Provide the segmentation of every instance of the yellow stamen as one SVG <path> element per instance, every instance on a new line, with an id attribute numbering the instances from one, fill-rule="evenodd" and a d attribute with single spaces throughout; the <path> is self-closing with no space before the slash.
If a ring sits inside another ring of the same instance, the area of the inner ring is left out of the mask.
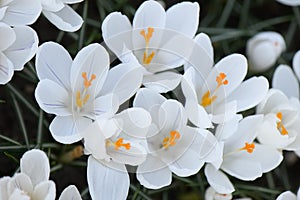
<path id="1" fill-rule="evenodd" d="M 288 133 L 287 129 L 286 129 L 282 123 L 282 114 L 283 113 L 279 112 L 276 114 L 277 118 L 281 121 L 277 122 L 277 128 L 280 132 L 282 135 L 287 135 Z"/>
<path id="2" fill-rule="evenodd" d="M 250 144 L 246 142 L 244 147 L 239 149 L 240 150 L 245 150 L 249 153 L 253 153 L 255 146 L 255 144 L 253 143 Z"/>
<path id="3" fill-rule="evenodd" d="M 216 81 L 218 85 L 217 86 L 215 90 L 211 96 L 211 94 L 209 90 L 203 95 L 201 101 L 201 105 L 204 107 L 206 107 L 210 105 L 216 100 L 217 96 L 215 95 L 214 95 L 219 89 L 222 85 L 227 85 L 229 83 L 227 79 L 224 78 L 226 78 L 226 74 L 224 73 L 218 73 L 220 74 L 216 77 Z"/>
<path id="4" fill-rule="evenodd" d="M 141 30 L 140 33 L 143 36 L 146 43 L 145 52 L 144 50 L 143 59 L 143 64 L 146 65 L 150 64 L 152 60 L 155 55 L 155 53 L 153 50 L 149 55 L 148 51 L 150 39 L 151 39 L 154 31 L 154 28 L 150 27 L 148 27 L 148 31 L 147 34 L 145 30 Z"/>
<path id="5" fill-rule="evenodd" d="M 163 148 L 167 149 L 168 147 L 176 145 L 176 140 L 178 140 L 181 136 L 179 132 L 174 130 L 175 131 L 172 131 L 168 134 L 170 134 L 170 137 L 165 137 L 163 140 L 163 144 L 162 142 Z"/>
<path id="6" fill-rule="evenodd" d="M 85 72 L 82 73 L 82 77 L 84 80 L 84 87 L 87 88 L 90 86 L 91 86 L 93 80 L 96 79 L 96 75 L 94 74 L 92 74 L 90 80 L 88 80 L 87 75 L 87 73 Z"/>
<path id="7" fill-rule="evenodd" d="M 88 79 L 87 74 L 86 72 L 82 72 L 82 78 L 84 79 L 83 86 L 84 84 L 84 89 L 82 93 L 82 95 L 80 91 L 77 91 L 76 96 L 76 104 L 78 108 L 82 108 L 84 105 L 85 104 L 86 104 L 90 97 L 90 94 L 86 94 L 88 89 L 92 84 L 92 81 L 96 79 L 96 75 L 94 74 L 92 74 L 90 80 Z"/>

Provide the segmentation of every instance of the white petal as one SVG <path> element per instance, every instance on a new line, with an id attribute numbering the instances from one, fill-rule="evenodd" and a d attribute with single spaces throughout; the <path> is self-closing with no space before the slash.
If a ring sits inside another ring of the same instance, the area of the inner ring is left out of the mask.
<path id="1" fill-rule="evenodd" d="M 69 199 L 76 200 L 82 200 L 82 199 L 78 190 L 74 185 L 72 185 L 68 186 L 68 187 L 64 189 L 59 198 L 59 200 L 71 200 Z"/>
<path id="2" fill-rule="evenodd" d="M 8 184 L 11 179 L 11 177 L 3 177 L 1 178 L 0 179 L 0 199 L 4 199 L 4 200 L 8 199 Z"/>
<path id="3" fill-rule="evenodd" d="M 39 105 L 45 112 L 61 116 L 67 116 L 71 114 L 70 107 L 70 99 L 69 94 L 63 87 L 52 81 L 48 79 L 43 79 L 45 80 L 40 81 L 37 86 L 35 92 L 35 98 Z"/>
<path id="4" fill-rule="evenodd" d="M 283 154 L 273 147 L 266 145 L 255 144 L 255 148 L 252 154 L 247 153 L 249 159 L 257 162 L 260 163 L 262 170 L 263 174 L 264 173 L 268 172 L 276 168 L 282 162 L 283 158 Z"/>
<path id="5" fill-rule="evenodd" d="M 114 13 L 111 13 L 103 20 L 101 29 L 103 38 L 107 46 L 119 57 L 122 55 L 124 46 L 131 50 L 133 49 L 131 39 L 132 41 L 132 32 L 131 34 L 132 27 L 130 22 L 127 16 L 120 14 L 122 13 L 116 12 L 112 12 Z"/>
<path id="6" fill-rule="evenodd" d="M 181 177 L 185 177 L 193 175 L 199 172 L 202 167 L 204 164 L 204 160 L 196 159 L 199 158 L 199 153 L 189 148 L 181 155 L 181 156 L 172 163 L 169 166 L 170 170 L 177 175 Z M 185 134 L 190 134 L 188 133 L 187 133 Z"/>
<path id="7" fill-rule="evenodd" d="M 175 5 L 169 8 L 166 12 L 166 26 L 165 28 L 173 30 L 185 35 L 190 38 L 194 37 L 195 34 L 198 28 L 199 22 L 200 8 L 198 3 L 197 2 L 191 3 L 193 2 L 183 2 L 181 3 L 175 4 Z"/>
<path id="8" fill-rule="evenodd" d="M 33 186 L 30 179 L 26 174 L 22 173 L 15 174 L 9 182 L 8 185 L 8 193 L 11 194 L 14 190 L 18 189 L 19 190 L 24 191 L 30 194 L 31 193 L 33 192 Z"/>
<path id="9" fill-rule="evenodd" d="M 107 52 L 104 47 L 99 44 L 95 43 L 87 46 L 80 50 L 76 56 L 73 62 L 71 70 L 71 82 L 72 88 L 76 91 L 81 91 L 84 85 L 84 80 L 82 77 L 82 73 L 85 72 L 87 73 L 87 78 L 90 79 L 93 73 L 96 77 L 92 84 L 89 88 L 89 90 L 92 97 L 92 93 L 93 94 L 97 95 L 101 89 L 106 78 L 109 66 L 109 56 Z"/>
<path id="10" fill-rule="evenodd" d="M 296 52 L 293 59 L 293 69 L 295 73 L 298 78 L 299 81 L 300 79 L 300 50 Z"/>
<path id="11" fill-rule="evenodd" d="M 0 84 L 5 84 L 10 81 L 14 73 L 14 67 L 12 62 L 1 52 L 0 53 Z"/>
<path id="12" fill-rule="evenodd" d="M 297 200 L 297 196 L 293 193 L 291 191 L 288 191 L 284 192 L 277 197 L 276 200 Z"/>
<path id="13" fill-rule="evenodd" d="M 216 170 L 212 165 L 208 164 L 205 167 L 205 175 L 210 186 L 214 188 L 218 193 L 223 194 L 227 194 L 231 193 L 235 191 L 234 187 L 227 176 L 221 171 L 220 170 Z"/>
<path id="14" fill-rule="evenodd" d="M 103 87 L 102 93 L 106 93 L 110 92 L 115 94 L 119 99 L 119 103 L 122 104 L 134 95 L 140 87 L 142 83 L 143 75 L 141 69 L 138 67 L 132 67 L 130 63 L 128 64 L 120 64 L 111 69 L 108 73 L 107 78 Z"/>
<path id="15" fill-rule="evenodd" d="M 102 129 L 101 128 L 99 123 L 99 120 L 96 121 L 90 125 L 88 127 L 83 133 L 84 145 L 86 151 L 92 154 L 94 158 L 99 159 L 103 159 L 108 158 L 108 156 L 106 152 L 106 139 Z"/>
<path id="16" fill-rule="evenodd" d="M 85 0 L 61 0 L 63 3 L 68 4 L 72 4 L 79 3 Z"/>
<path id="17" fill-rule="evenodd" d="M 146 1 L 140 5 L 135 14 L 133 21 L 133 27 L 134 29 L 141 28 L 146 28 L 150 27 L 157 28 L 164 28 L 165 24 L 166 14 L 164 9 L 158 2 L 154 1 Z"/>
<path id="18" fill-rule="evenodd" d="M 0 49 L 1 51 L 5 50 L 9 47 L 14 43 L 16 39 L 16 35 L 13 29 L 7 25 L 3 23 L 0 23 Z"/>
<path id="19" fill-rule="evenodd" d="M 88 180 L 89 189 L 92 199 L 113 199 L 124 200 L 127 198 L 129 187 L 129 176 L 126 170 L 125 165 L 118 165 L 120 170 L 107 167 L 90 156 L 88 160 L 87 176 Z"/>
<path id="20" fill-rule="evenodd" d="M 159 110 L 159 127 L 162 132 L 169 132 L 173 130 L 177 130 L 181 129 L 181 127 L 186 125 L 187 121 L 183 106 L 178 101 L 174 100 L 166 100 L 161 106 Z"/>
<path id="21" fill-rule="evenodd" d="M 150 155 L 148 155 L 146 161 L 137 167 L 137 179 L 139 180 L 140 184 L 147 188 L 152 189 L 158 189 L 171 184 L 172 178 L 172 173 L 168 167 L 161 161 Z"/>
<path id="22" fill-rule="evenodd" d="M 8 200 L 30 200 L 31 198 L 22 191 L 18 189 L 15 189 L 10 196 Z"/>
<path id="23" fill-rule="evenodd" d="M 268 81 L 265 77 L 262 76 L 258 77 L 252 77 L 249 79 L 245 81 L 235 90 L 230 95 L 227 99 L 227 101 L 231 101 L 236 100 L 237 102 L 237 112 L 244 111 L 254 107 L 255 106 L 261 102 L 265 97 L 267 93 L 269 88 L 269 83 Z"/>
<path id="24" fill-rule="evenodd" d="M 116 115 L 114 118 L 119 127 L 122 129 L 123 133 L 124 134 L 132 138 L 133 139 L 144 139 L 148 131 L 149 126 L 150 126 L 152 121 L 151 116 L 149 112 L 142 108 L 138 108 L 132 107 L 134 108 L 129 108 Z"/>
<path id="25" fill-rule="evenodd" d="M 285 65 L 281 65 L 277 67 L 273 75 L 272 84 L 273 88 L 275 88 L 281 90 L 288 98 L 293 97 L 299 98 L 299 83 L 292 70 L 289 66 Z"/>
<path id="26" fill-rule="evenodd" d="M 223 170 L 227 173 L 239 179 L 247 181 L 254 180 L 259 177 L 262 176 L 262 169 L 260 164 L 256 162 L 251 161 L 246 159 L 240 159 L 240 156 L 237 160 L 234 156 L 228 156 L 223 162 L 221 168 Z"/>
<path id="27" fill-rule="evenodd" d="M 39 199 L 50 200 L 54 200 L 56 195 L 56 190 L 55 183 L 52 181 L 45 181 L 40 183 L 34 188 L 33 195 L 33 199 Z"/>
<path id="28" fill-rule="evenodd" d="M 202 46 L 212 60 L 214 60 L 214 50 L 212 44 L 212 43 L 208 35 L 204 33 L 199 33 L 201 34 L 196 35 L 194 39 L 194 40 L 198 45 Z"/>
<path id="29" fill-rule="evenodd" d="M 20 160 L 20 164 L 21 172 L 24 173 L 29 176 L 34 187 L 39 183 L 48 180 L 50 175 L 50 166 L 48 158 L 44 152 L 40 150 L 34 149 L 29 151 L 28 151 L 24 154 Z"/>
<path id="30" fill-rule="evenodd" d="M 179 74 L 172 72 L 163 72 L 161 73 L 160 73 L 152 75 L 148 75 L 144 77 L 143 84 L 146 87 L 160 93 L 165 93 L 174 89 L 178 86 L 181 80 L 182 76 Z"/>
<path id="31" fill-rule="evenodd" d="M 275 0 L 283 4 L 290 6 L 299 6 L 300 5 L 300 1 L 296 0 Z"/>
<path id="32" fill-rule="evenodd" d="M 90 118 L 94 119 L 100 116 L 105 116 L 110 117 L 112 116 L 118 111 L 120 103 L 119 104 L 118 98 L 115 94 L 111 94 L 111 93 L 106 95 L 97 97 L 91 106 L 91 114 L 90 116 L 88 115 Z"/>
<path id="33" fill-rule="evenodd" d="M 49 126 L 50 131 L 54 139 L 59 142 L 65 144 L 69 144 L 74 143 L 82 139 L 82 135 L 80 133 L 88 127 L 88 125 L 92 123 L 90 119 L 82 117 L 66 116 L 62 117 L 60 116 L 56 116 Z"/>
<path id="34" fill-rule="evenodd" d="M 65 5 L 62 9 L 56 12 L 52 12 L 44 10 L 43 9 L 43 13 L 47 19 L 59 29 L 64 31 L 73 32 L 77 31 L 82 25 L 83 24 L 83 20 L 80 15 L 79 15 L 70 7 L 71 6 Z"/>
<path id="35" fill-rule="evenodd" d="M 37 74 L 40 80 L 45 79 L 49 79 L 59 84 L 67 90 L 71 89 L 70 86 L 70 74 L 72 62 L 72 58 L 71 57 L 65 48 L 57 43 L 51 42 L 46 42 L 40 46 L 36 55 L 36 61 L 35 65 L 36 65 Z"/>
<path id="36" fill-rule="evenodd" d="M 288 103 L 288 99 L 284 94 L 284 93 L 279 90 L 275 89 L 270 89 L 267 94 L 265 98 L 263 100 L 257 107 L 257 113 L 261 113 L 265 114 L 273 112 L 273 109 L 277 107 L 279 105 L 286 104 Z"/>
<path id="37" fill-rule="evenodd" d="M 4 22 L 11 26 L 17 26 L 28 25 L 32 24 L 36 21 L 40 14 L 42 10 L 42 8 L 41 4 L 39 0 L 14 0 L 9 4 L 4 17 L 2 20 Z"/>
<path id="38" fill-rule="evenodd" d="M 31 28 L 27 26 L 22 26 L 20 27 L 15 27 L 13 28 L 16 35 L 16 39 L 14 43 L 7 49 L 5 51 L 6 56 L 13 62 L 15 71 L 16 70 L 22 70 L 26 62 L 30 61 L 37 51 L 38 47 L 38 37 L 35 31 Z"/>
<path id="39" fill-rule="evenodd" d="M 216 106 L 216 108 L 212 107 L 212 117 L 211 121 L 214 123 L 219 124 L 224 123 L 234 118 L 237 112 L 237 101 L 234 100 L 227 103 L 223 102 Z"/>
<path id="40" fill-rule="evenodd" d="M 215 134 L 218 139 L 218 141 L 224 141 L 228 139 L 231 135 L 235 133 L 238 128 L 239 122 L 243 117 L 242 115 L 235 115 L 231 120 L 227 121 L 224 123 L 217 126 Z"/>
<path id="41" fill-rule="evenodd" d="M 62 1 L 52 0 L 41 0 L 42 5 L 43 9 L 44 10 L 54 12 L 61 10 L 64 6 L 64 3 Z"/>
<path id="42" fill-rule="evenodd" d="M 135 96 L 134 102 L 133 103 L 134 107 L 141 107 L 149 111 L 152 106 L 157 105 L 161 105 L 165 100 L 166 102 L 166 98 L 161 95 L 158 93 L 152 90 L 146 88 L 143 88 L 139 89 Z"/>

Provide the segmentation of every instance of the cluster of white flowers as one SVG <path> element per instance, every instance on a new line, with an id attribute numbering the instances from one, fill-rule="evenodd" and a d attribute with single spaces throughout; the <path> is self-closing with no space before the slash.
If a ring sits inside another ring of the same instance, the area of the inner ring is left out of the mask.
<path id="1" fill-rule="evenodd" d="M 196 174 L 203 168 L 207 180 L 211 187 L 207 192 L 206 199 L 231 199 L 235 188 L 227 174 L 243 181 L 251 181 L 276 168 L 283 161 L 283 150 L 293 151 L 300 155 L 300 106 L 299 102 L 300 52 L 295 55 L 293 65 L 296 77 L 289 66 L 282 65 L 277 68 L 273 78 L 273 88 L 269 89 L 268 80 L 262 76 L 255 76 L 245 80 L 248 68 L 247 58 L 240 54 L 231 54 L 214 64 L 214 50 L 209 36 L 203 33 L 197 34 L 200 8 L 198 3 L 184 2 L 175 5 L 166 10 L 157 2 L 152 0 L 146 1 L 138 8 L 131 24 L 127 17 L 118 12 L 110 13 L 102 23 L 102 34 L 105 43 L 121 62 L 116 66 L 110 66 L 109 54 L 102 45 L 95 43 L 82 48 L 73 60 L 64 47 L 54 42 L 46 42 L 38 47 L 38 39 L 34 30 L 27 26 L 35 22 L 41 12 L 57 27 L 65 31 L 77 31 L 80 27 L 83 19 L 66 4 L 78 3 L 83 0 L 6 0 L 0 2 L 0 83 L 5 84 L 11 79 L 14 70 L 22 70 L 25 64 L 36 54 L 36 70 L 39 80 L 35 93 L 37 104 L 47 113 L 56 115 L 49 128 L 54 140 L 64 144 L 69 144 L 80 141 L 84 143 L 85 154 L 89 155 L 87 173 L 89 189 L 92 199 L 127 199 L 130 183 L 128 170 L 133 169 L 140 184 L 147 188 L 158 189 L 171 184 L 173 173 L 180 177 L 186 177 Z M 47 156 L 36 149 L 26 153 L 21 160 L 21 172 L 11 178 L 7 177 L 0 179 L 0 199 L 55 199 L 55 184 L 48 180 L 50 171 Z M 247 42 L 247 56 L 249 60 L 249 67 L 257 71 L 263 71 L 274 65 L 280 55 L 286 48 L 284 40 L 280 34 L 272 32 L 258 33 Z M 77 190 L 72 185 L 64 191 L 59 199 L 81 199 Z M 242 112 L 256 107 L 256 114 L 244 116 Z M 182 66 L 184 70 L 183 75 L 174 69 Z M 166 96 L 167 91 L 173 94 L 172 98 Z"/>

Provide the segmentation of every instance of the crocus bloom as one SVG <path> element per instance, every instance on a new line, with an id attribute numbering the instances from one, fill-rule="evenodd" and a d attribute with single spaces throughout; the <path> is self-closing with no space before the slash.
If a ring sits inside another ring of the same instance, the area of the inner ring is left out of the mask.
<path id="1" fill-rule="evenodd" d="M 246 49 L 247 56 L 249 60 L 249 67 L 254 71 L 265 71 L 275 64 L 275 63 L 281 54 L 286 49 L 286 45 L 284 40 L 282 36 L 278 33 L 274 32 L 260 32 L 248 40 L 247 44 Z"/>
<path id="2" fill-rule="evenodd" d="M 14 175 L 12 178 L 8 177 L 4 177 L 0 179 L 0 200 L 10 200 L 12 199 L 25 200 L 33 199 L 38 200 L 42 200 L 46 199 L 53 200 L 55 199 L 56 193 L 55 183 L 49 179 L 50 171 L 50 167 L 49 163 L 48 158 L 45 153 L 39 150 L 30 150 L 25 153 L 22 157 L 20 161 L 20 166 L 21 172 Z"/>
<path id="3" fill-rule="evenodd" d="M 281 3 L 285 5 L 292 6 L 299 6 L 300 5 L 300 1 L 298 0 L 276 0 L 276 1 Z"/>
<path id="4" fill-rule="evenodd" d="M 122 62 L 126 62 L 134 60 L 140 63 L 144 71 L 144 76 L 143 83 L 145 87 L 149 88 L 161 93 L 171 91 L 180 83 L 181 75 L 170 70 L 183 64 L 184 58 L 181 58 L 169 48 L 171 46 L 183 49 L 180 43 L 174 41 L 170 41 L 170 38 L 175 38 L 180 35 L 190 39 L 194 37 L 198 27 L 199 19 L 199 7 L 198 3 L 184 2 L 174 5 L 166 11 L 157 1 L 150 0 L 144 2 L 137 10 L 133 20 L 132 26 L 127 17 L 118 12 L 111 13 L 104 19 L 102 26 L 103 37 L 105 42 L 108 46 L 118 57 Z M 200 58 L 207 56 L 200 54 Z"/>
<path id="5" fill-rule="evenodd" d="M 243 55 L 237 54 L 232 54 L 222 59 L 213 67 L 209 66 L 210 70 L 202 71 L 197 70 L 196 68 L 190 67 L 185 71 L 181 85 L 183 93 L 186 99 L 185 106 L 188 116 L 192 123 L 199 127 L 209 125 L 209 119 L 200 117 L 206 111 L 210 116 L 213 123 L 222 123 L 229 120 L 238 112 L 246 110 L 255 106 L 264 98 L 268 90 L 269 86 L 267 79 L 264 77 L 253 77 L 243 82 L 247 72 L 247 60 Z"/>
<path id="6" fill-rule="evenodd" d="M 129 189 L 129 176 L 126 169 L 125 164 L 136 166 L 145 161 L 146 153 L 145 148 L 139 143 L 146 134 L 151 123 L 151 116 L 147 111 L 141 108 L 129 108 L 110 118 L 99 118 L 92 124 L 88 127 L 83 135 L 84 139 L 85 152 L 90 155 L 88 161 L 88 167 L 87 172 L 89 189 L 92 199 L 126 199 Z"/>
<path id="7" fill-rule="evenodd" d="M 236 178 L 247 181 L 254 180 L 259 177 L 264 173 L 268 172 L 275 168 L 279 165 L 283 158 L 280 152 L 272 146 L 259 144 L 254 141 L 258 133 L 258 130 L 263 121 L 263 115 L 252 115 L 254 116 L 249 116 L 243 119 L 239 122 L 241 116 L 236 116 L 235 118 L 228 122 L 218 126 L 215 134 L 219 142 L 219 145 L 223 150 L 222 160 L 217 160 L 217 163 L 208 163 L 205 167 L 205 174 L 210 185 L 219 193 L 224 194 L 228 194 L 234 192 L 234 187 L 223 171 Z"/>
<path id="8" fill-rule="evenodd" d="M 300 190 L 298 189 L 297 195 L 296 195 L 290 191 L 286 191 L 280 194 L 276 199 L 277 200 L 298 200 L 300 196 Z"/>
<path id="9" fill-rule="evenodd" d="M 42 8 L 40 1 L 42 0 L 6 0 L 4 1 L 0 1 L 0 22 L 4 22 L 10 26 L 21 26 L 33 24 L 37 19 L 40 15 Z"/>
<path id="10" fill-rule="evenodd" d="M 14 73 L 14 70 L 19 71 L 23 69 L 25 64 L 34 56 L 38 48 L 38 38 L 36 32 L 28 26 L 19 26 L 11 28 L 11 27 L 5 24 L 0 22 L 0 84 L 5 84 L 11 80 Z"/>
<path id="11" fill-rule="evenodd" d="M 80 15 L 79 15 L 67 4 L 73 4 L 78 3 L 84 1 L 82 0 L 40 0 L 41 2 L 42 8 L 42 12 L 47 19 L 58 28 L 61 30 L 66 31 L 73 32 L 78 30 L 82 25 L 83 21 Z"/>
<path id="12" fill-rule="evenodd" d="M 109 56 L 105 49 L 99 44 L 92 44 L 82 49 L 77 55 L 73 61 L 68 52 L 61 45 L 51 42 L 41 45 L 39 49 L 36 58 L 36 63 L 37 73 L 40 80 L 35 92 L 35 96 L 38 103 L 41 108 L 48 113 L 57 115 L 56 116 L 49 127 L 53 137 L 59 142 L 64 143 L 72 143 L 83 139 L 79 132 L 84 130 L 97 117 L 103 115 L 111 116 L 117 111 L 120 105 L 130 98 L 141 85 L 142 77 L 142 72 L 138 69 L 129 64 L 121 64 L 108 71 L 109 67 Z"/>
<path id="13" fill-rule="evenodd" d="M 150 112 L 152 119 L 152 123 L 148 132 L 146 135 L 146 144 L 143 146 L 147 147 L 148 154 L 145 162 L 139 165 L 137 169 L 137 178 L 141 184 L 150 189 L 157 189 L 171 184 L 172 176 L 172 172 L 179 176 L 184 177 L 192 175 L 198 172 L 204 164 L 206 155 L 208 155 L 216 145 L 216 139 L 209 131 L 198 128 L 194 128 L 187 126 L 187 118 L 182 104 L 174 100 L 167 100 L 166 98 L 152 90 L 144 88 L 138 91 L 134 100 L 134 107 L 142 107 Z"/>
<path id="14" fill-rule="evenodd" d="M 274 146 L 275 147 L 282 150 L 287 150 L 294 151 L 299 149 L 300 143 L 300 136 L 299 131 L 300 125 L 299 110 L 299 101 L 293 101 L 293 99 L 289 99 L 279 90 L 275 89 L 271 89 L 265 99 L 258 105 L 257 109 L 257 113 L 263 114 L 265 115 L 263 124 L 259 130 L 258 139 L 261 143 Z"/>
<path id="15" fill-rule="evenodd" d="M 231 193 L 225 194 L 221 194 L 216 192 L 212 187 L 208 187 L 205 192 L 205 200 L 230 200 L 234 197 L 233 196 Z M 234 200 L 251 200 L 251 198 L 234 198 Z"/>
<path id="16" fill-rule="evenodd" d="M 75 185 L 71 185 L 67 187 L 66 187 L 61 194 L 59 198 L 59 200 L 71 200 L 69 199 L 76 200 L 82 200 L 81 196 L 78 190 Z"/>

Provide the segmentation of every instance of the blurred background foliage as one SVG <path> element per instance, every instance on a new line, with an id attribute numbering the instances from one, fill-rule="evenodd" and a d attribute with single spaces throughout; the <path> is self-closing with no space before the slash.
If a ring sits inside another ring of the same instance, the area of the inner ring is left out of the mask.
<path id="1" fill-rule="evenodd" d="M 69 160 L 70 155 L 77 158 L 76 152 L 80 143 L 72 145 L 63 145 L 55 142 L 48 131 L 48 126 L 53 117 L 40 110 L 34 98 L 34 91 L 38 80 L 36 74 L 33 58 L 26 66 L 22 72 L 16 72 L 11 83 L 0 87 L 0 176 L 10 176 L 19 170 L 19 159 L 26 150 L 33 148 L 39 148 L 45 151 L 49 156 L 51 165 L 51 179 L 56 182 L 58 195 L 68 184 L 73 184 L 78 187 L 84 199 L 90 199 L 88 192 L 86 176 L 86 156 Z M 232 53 L 240 53 L 245 54 L 246 43 L 249 38 L 260 31 L 275 31 L 281 33 L 285 39 L 287 48 L 273 68 L 263 74 L 270 80 L 274 70 L 278 64 L 291 64 L 294 53 L 300 49 L 300 11 L 298 7 L 290 7 L 282 5 L 273 0 L 200 0 L 199 3 L 201 8 L 199 32 L 206 32 L 211 38 L 215 51 L 215 63 L 221 58 Z M 140 0 L 87 0 L 72 7 L 83 17 L 85 22 L 80 30 L 74 33 L 61 32 L 41 16 L 32 27 L 37 31 L 41 44 L 47 41 L 55 41 L 67 48 L 73 57 L 83 47 L 93 42 L 103 43 L 100 29 L 102 21 L 110 12 L 117 11 L 121 12 L 132 19 L 136 9 L 144 1 Z M 280 193 L 285 190 L 297 191 L 300 184 L 300 163 L 293 153 L 285 153 L 285 160 L 277 169 L 252 182 L 242 182 L 231 177 L 236 187 L 235 197 L 250 197 L 254 199 L 274 199 Z M 196 175 L 188 178 L 173 177 L 173 181 L 170 186 L 157 190 L 148 190 L 139 185 L 134 174 L 131 174 L 131 185 L 128 199 L 136 200 L 147 199 L 160 199 L 197 200 L 204 199 L 204 191 L 209 186 L 202 171 Z M 167 8 L 181 1 L 177 0 L 165 0 L 163 5 Z M 248 76 L 253 76 L 254 72 L 249 72 Z"/>

